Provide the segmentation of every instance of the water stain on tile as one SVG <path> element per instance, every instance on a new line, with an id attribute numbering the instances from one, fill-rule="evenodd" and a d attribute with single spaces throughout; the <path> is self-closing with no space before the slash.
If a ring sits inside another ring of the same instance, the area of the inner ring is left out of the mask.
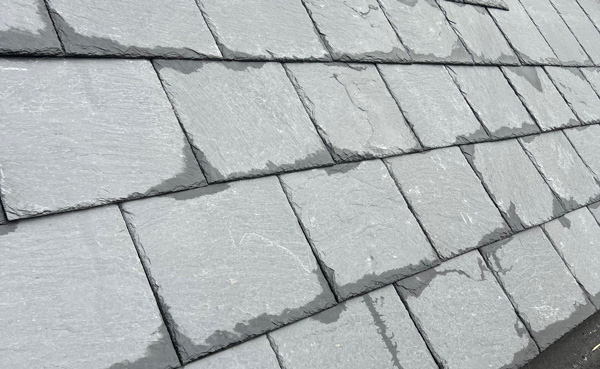
<path id="1" fill-rule="evenodd" d="M 375 302 L 372 297 L 368 295 L 363 296 L 363 301 L 367 307 L 373 319 L 373 321 L 382 340 L 391 356 L 394 368 L 402 369 L 399 357 L 400 354 L 398 350 L 398 343 L 393 340 L 394 334 L 388 335 L 388 328 L 384 319 L 383 315 L 378 312 L 375 305 L 375 304 L 379 302 L 375 298 Z M 383 304 L 384 296 L 378 298 L 381 299 Z"/>
<path id="2" fill-rule="evenodd" d="M 341 303 L 320 313 L 313 315 L 308 318 L 316 320 L 324 324 L 331 324 L 336 322 L 340 317 L 343 312 L 346 311 L 347 307 L 345 303 Z"/>
<path id="3" fill-rule="evenodd" d="M 111 365 L 108 369 L 146 369 L 150 368 L 163 369 L 174 369 L 179 367 L 179 362 L 168 334 L 167 329 L 163 324 L 156 330 L 160 337 L 151 343 L 146 350 L 146 356 L 133 361 L 126 360 L 122 362 Z"/>

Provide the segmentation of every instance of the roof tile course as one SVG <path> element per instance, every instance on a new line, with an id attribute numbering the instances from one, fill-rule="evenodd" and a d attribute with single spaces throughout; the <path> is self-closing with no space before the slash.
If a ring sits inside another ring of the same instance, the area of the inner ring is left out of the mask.
<path id="1" fill-rule="evenodd" d="M 566 24 L 586 53 L 597 66 L 600 62 L 600 48 L 597 46 L 600 45 L 600 34 L 596 28 L 584 12 L 581 7 L 569 0 L 550 0 L 554 7 Z"/>
<path id="2" fill-rule="evenodd" d="M 580 120 L 585 124 L 600 122 L 600 100 L 598 96 L 590 85 L 580 69 L 575 68 L 545 67 L 551 79 Z"/>

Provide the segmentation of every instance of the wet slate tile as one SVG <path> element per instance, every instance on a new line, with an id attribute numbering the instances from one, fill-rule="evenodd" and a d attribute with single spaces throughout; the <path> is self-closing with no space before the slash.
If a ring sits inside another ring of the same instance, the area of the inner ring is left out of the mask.
<path id="1" fill-rule="evenodd" d="M 199 360 L 185 366 L 184 369 L 221 369 L 225 368 L 232 369 L 248 369 L 252 368 L 269 369 L 280 369 L 276 356 L 266 336 L 260 336 L 260 337 Z"/>
<path id="2" fill-rule="evenodd" d="M 273 332 L 269 334 L 283 365 L 287 369 L 340 368 L 356 369 L 373 368 L 431 369 L 438 368 L 392 285 L 359 297 L 352 299 L 319 314 Z"/>
<path id="3" fill-rule="evenodd" d="M 406 118 L 425 147 L 437 147 L 463 143 L 476 142 L 488 138 L 486 133 L 461 94 L 444 66 L 426 65 L 382 65 L 378 66 L 394 97 L 405 114 Z"/>
<path id="4" fill-rule="evenodd" d="M 334 299 L 277 178 L 270 177 L 209 186 L 201 189 L 125 203 L 123 207 L 126 218 L 163 304 L 167 317 L 174 329 L 179 353 L 187 361 L 271 330 L 331 306 Z"/>
<path id="5" fill-rule="evenodd" d="M 597 46 L 600 45 L 600 34 L 588 17 L 576 1 L 568 0 L 550 0 L 553 5 L 584 50 L 591 59 L 596 65 L 600 64 L 600 48 Z"/>
<path id="6" fill-rule="evenodd" d="M 411 151 L 419 148 L 419 144 L 404 118 L 396 103 L 386 87 L 374 65 L 295 63 L 286 65 L 292 80 L 313 121 L 317 126 L 321 135 L 327 143 L 336 161 L 356 160 L 393 155 Z"/>
<path id="7" fill-rule="evenodd" d="M 585 124 L 595 123 L 600 122 L 600 100 L 580 70 L 576 68 L 545 67 L 551 79 L 580 120 Z"/>
<path id="8" fill-rule="evenodd" d="M 543 223 L 562 214 L 564 209 L 547 185 L 516 139 L 472 145 L 463 148 L 465 154 L 494 201 L 513 230 L 519 230 Z"/>
<path id="9" fill-rule="evenodd" d="M 517 316 L 510 302 L 476 250 L 450 260 L 435 268 L 404 280 L 398 284 L 398 290 L 405 300 L 421 331 L 428 341 L 434 354 L 445 369 L 467 369 L 498 368 L 515 369 L 520 367 L 536 355 L 538 350 L 522 322 Z"/>
<path id="10" fill-rule="evenodd" d="M 285 189 L 324 268 L 328 278 L 333 284 L 337 296 L 344 299 L 393 282 L 437 264 L 437 257 L 382 161 L 376 160 L 352 164 L 344 164 L 329 168 L 288 174 L 281 177 Z"/>
<path id="11" fill-rule="evenodd" d="M 415 214 L 419 218 L 435 247 L 443 258 L 461 254 L 475 247 L 487 244 L 510 235 L 510 230 L 458 147 L 451 147 L 417 154 L 400 156 L 386 160 Z"/>
<path id="12" fill-rule="evenodd" d="M 572 128 L 564 131 L 567 137 L 584 162 L 595 174 L 597 178 L 600 178 L 600 150 L 598 150 L 598 145 L 600 141 L 600 126 L 594 125 L 593 126 Z"/>
<path id="13" fill-rule="evenodd" d="M 482 253 L 489 263 L 493 271 L 497 277 L 537 343 L 542 350 L 583 321 L 595 311 L 594 307 L 589 301 L 568 269 L 565 264 L 541 229 L 537 227 L 517 234 L 510 239 L 482 248 Z"/>
<path id="14" fill-rule="evenodd" d="M 97 205 L 122 199 L 150 195 L 201 186 L 205 181 L 150 62 L 141 60 L 39 59 L 0 59 L 0 79 L 4 82 L 0 94 L 0 168 L 3 174 L 0 183 L 4 204 L 9 220 Z"/>
<path id="15" fill-rule="evenodd" d="M 331 163 L 332 160 L 302 104 L 282 65 L 277 63 L 235 62 L 208 62 L 165 60 L 156 62 L 161 77 L 178 115 L 190 138 L 194 151 L 210 182 L 262 175 L 288 170 L 308 168 Z"/>
<path id="16" fill-rule="evenodd" d="M 225 2 L 220 0 L 197 0 L 198 4 L 205 14 L 208 25 L 215 37 L 224 57 L 238 60 L 247 59 L 271 60 L 275 59 L 298 60 L 325 60 L 331 58 L 319 38 L 312 22 L 300 0 L 230 0 Z"/>
<path id="17" fill-rule="evenodd" d="M 535 119 L 537 123 L 544 131 L 571 126 L 581 125 L 579 121 L 567 104 L 546 73 L 541 67 L 501 67 L 503 72 L 523 102 Z"/>
<path id="18" fill-rule="evenodd" d="M 0 287 L 0 322 L 3 332 L 0 336 L 0 346 L 4 349 L 0 359 L 0 366 L 4 368 L 62 368 L 66 369 L 91 368 L 151 368 L 162 369 L 178 367 L 179 363 L 145 274 L 120 212 L 117 206 L 107 206 L 94 209 L 11 223 L 0 227 L 0 268 L 3 272 Z"/>
<path id="19" fill-rule="evenodd" d="M 450 22 L 464 41 L 467 48 L 473 56 L 476 63 L 483 64 L 518 64 L 519 60 L 485 8 L 481 7 L 445 1 L 441 1 L 440 4 Z"/>

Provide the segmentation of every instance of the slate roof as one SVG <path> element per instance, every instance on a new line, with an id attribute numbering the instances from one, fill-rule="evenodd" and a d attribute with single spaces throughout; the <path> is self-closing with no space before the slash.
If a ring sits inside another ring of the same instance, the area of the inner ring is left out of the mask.
<path id="1" fill-rule="evenodd" d="M 600 3 L 592 0 L 227 0 L 124 1 L 0 0 L 0 327 L 0 368 L 124 369 L 294 368 L 503 369 L 521 368 L 600 308 L 600 29 Z"/>

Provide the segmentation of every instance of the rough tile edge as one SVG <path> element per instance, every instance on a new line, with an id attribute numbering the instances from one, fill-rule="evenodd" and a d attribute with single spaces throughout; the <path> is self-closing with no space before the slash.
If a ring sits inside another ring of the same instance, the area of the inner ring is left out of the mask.
<path id="1" fill-rule="evenodd" d="M 502 0 L 446 0 L 444 1 L 449 1 L 466 4 L 471 5 L 484 7 L 489 8 L 493 8 L 508 11 L 510 10 L 507 4 Z"/>

